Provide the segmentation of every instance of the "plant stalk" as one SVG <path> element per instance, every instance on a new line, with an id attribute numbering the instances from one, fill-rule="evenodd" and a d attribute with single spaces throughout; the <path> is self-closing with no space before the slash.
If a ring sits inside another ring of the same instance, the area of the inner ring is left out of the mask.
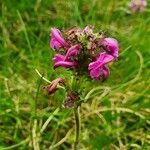
<path id="1" fill-rule="evenodd" d="M 75 137 L 74 150 L 77 150 L 78 142 L 79 144 L 80 130 L 80 120 L 79 107 L 78 106 L 74 108 L 75 124 Z"/>

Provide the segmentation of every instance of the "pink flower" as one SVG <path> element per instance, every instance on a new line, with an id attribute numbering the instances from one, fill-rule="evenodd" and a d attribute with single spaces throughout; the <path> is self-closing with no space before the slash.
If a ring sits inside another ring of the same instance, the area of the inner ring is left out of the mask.
<path id="1" fill-rule="evenodd" d="M 50 46 L 53 50 L 61 48 L 66 47 L 67 43 L 66 42 L 62 36 L 61 32 L 57 29 L 56 28 L 52 28 L 51 31 L 51 35 Z"/>
<path id="2" fill-rule="evenodd" d="M 111 55 L 105 53 L 101 53 L 100 56 L 97 57 L 96 61 L 93 62 L 89 64 L 88 70 L 90 71 L 90 75 L 93 79 L 97 80 L 101 80 L 102 78 L 102 80 L 106 79 L 109 75 L 109 70 L 105 65 L 110 62 L 114 60 L 114 57 Z"/>
<path id="3" fill-rule="evenodd" d="M 119 46 L 117 40 L 113 38 L 105 38 L 102 42 L 102 46 L 103 48 L 107 53 L 111 55 L 115 58 L 119 57 L 118 56 Z"/>
<path id="4" fill-rule="evenodd" d="M 78 55 L 79 51 L 79 47 L 80 49 L 79 45 L 75 45 L 70 48 L 68 50 L 66 54 L 67 55 L 56 54 L 54 58 L 53 57 L 54 64 L 54 68 L 61 67 L 59 66 L 66 68 L 73 68 L 77 66 L 77 62 L 74 60 L 73 59 L 74 57 Z"/>
<path id="5" fill-rule="evenodd" d="M 134 11 L 138 11 L 143 12 L 145 8 L 147 5 L 147 1 L 145 0 L 131 0 L 131 3 L 130 1 L 129 6 L 132 10 L 132 11 L 136 12 Z"/>

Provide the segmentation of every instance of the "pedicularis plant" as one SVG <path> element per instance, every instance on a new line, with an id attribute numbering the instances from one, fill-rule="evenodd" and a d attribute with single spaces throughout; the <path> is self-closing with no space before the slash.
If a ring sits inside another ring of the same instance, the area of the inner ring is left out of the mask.
<path id="1" fill-rule="evenodd" d="M 45 90 L 50 94 L 53 94 L 62 83 L 66 92 L 66 97 L 63 104 L 64 108 L 69 108 L 74 110 L 76 126 L 76 136 L 74 145 L 74 149 L 77 149 L 77 147 L 79 140 L 80 131 L 80 127 L 79 108 L 83 102 L 85 102 L 82 91 L 80 89 L 80 84 L 85 84 L 79 82 L 80 78 L 91 78 L 91 80 L 100 80 L 105 81 L 109 76 L 110 72 L 108 67 L 108 63 L 115 61 L 118 57 L 119 46 L 117 40 L 113 38 L 105 36 L 103 32 L 96 33 L 93 31 L 94 27 L 89 25 L 83 29 L 76 27 L 61 33 L 59 29 L 53 28 L 51 30 L 50 48 L 56 53 L 53 59 L 54 68 L 62 67 L 73 71 L 74 79 L 71 85 L 66 83 L 70 83 L 64 79 L 60 77 L 54 80 L 49 85 L 45 86 Z"/>

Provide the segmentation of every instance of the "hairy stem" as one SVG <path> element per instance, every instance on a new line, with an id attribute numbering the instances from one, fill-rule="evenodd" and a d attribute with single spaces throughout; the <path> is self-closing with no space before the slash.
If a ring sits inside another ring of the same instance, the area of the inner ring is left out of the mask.
<path id="1" fill-rule="evenodd" d="M 76 126 L 75 127 L 75 137 L 74 150 L 75 150 L 79 149 L 77 147 L 79 142 L 80 130 L 80 118 L 79 111 L 79 107 L 75 107 L 74 109 L 75 121 Z"/>

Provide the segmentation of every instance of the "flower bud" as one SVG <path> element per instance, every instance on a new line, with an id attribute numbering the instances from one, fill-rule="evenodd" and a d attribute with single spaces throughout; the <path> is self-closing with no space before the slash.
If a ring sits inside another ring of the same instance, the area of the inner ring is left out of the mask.
<path id="1" fill-rule="evenodd" d="M 68 91 L 67 97 L 64 103 L 64 106 L 67 108 L 73 108 L 75 106 L 75 102 L 79 100 L 80 99 L 78 95 L 78 93 L 71 91 L 69 93 Z"/>
<path id="2" fill-rule="evenodd" d="M 44 89 L 48 92 L 49 95 L 53 94 L 53 92 L 54 94 L 57 89 L 58 84 L 60 83 L 65 84 L 65 83 L 63 78 L 58 78 L 54 80 L 51 82 L 52 83 L 48 85 L 43 88 Z"/>

